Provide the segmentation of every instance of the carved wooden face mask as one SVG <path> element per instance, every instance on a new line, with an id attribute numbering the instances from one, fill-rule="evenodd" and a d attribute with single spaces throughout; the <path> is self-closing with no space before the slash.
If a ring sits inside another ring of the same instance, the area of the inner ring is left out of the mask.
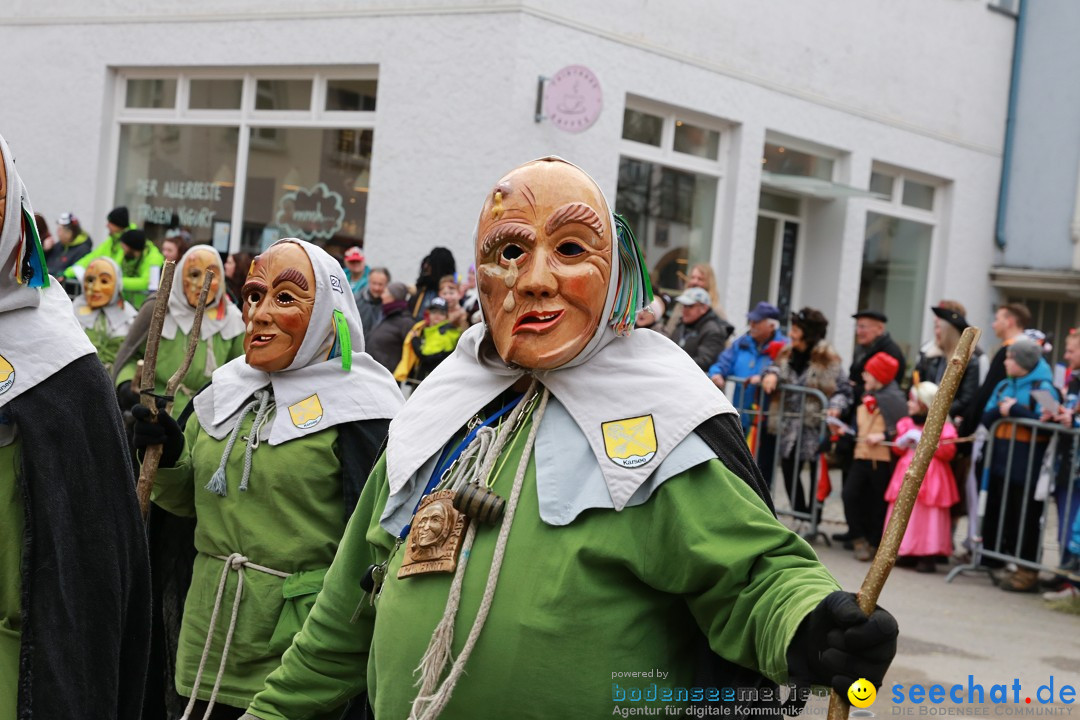
<path id="1" fill-rule="evenodd" d="M 189 255 L 184 265 L 183 276 L 183 290 L 188 303 L 192 308 L 197 307 L 199 297 L 204 280 L 206 269 L 212 269 L 215 274 L 208 293 L 207 306 L 213 306 L 221 283 L 221 269 L 217 262 L 217 251 L 210 249 L 196 251 Z"/>
<path id="2" fill-rule="evenodd" d="M 106 306 L 113 300 L 116 289 L 116 278 L 113 264 L 105 260 L 99 259 L 93 261 L 87 266 L 83 279 L 83 287 L 86 303 L 90 308 L 96 309 Z"/>
<path id="3" fill-rule="evenodd" d="M 301 346 L 307 331 L 315 301 L 315 279 L 312 265 L 305 251 L 296 243 L 281 243 L 272 247 L 255 259 L 242 292 L 245 303 L 244 312 L 247 325 L 244 343 L 246 360 L 249 365 L 265 372 L 276 372 L 289 367 Z"/>
<path id="4" fill-rule="evenodd" d="M 540 160 L 521 166 L 503 178 L 491 191 L 480 216 L 477 237 L 477 281 L 484 314 L 500 357 L 509 364 L 540 370 L 557 368 L 575 358 L 589 343 L 601 322 L 612 268 L 612 229 L 608 205 L 593 181 L 580 170 L 565 162 Z"/>

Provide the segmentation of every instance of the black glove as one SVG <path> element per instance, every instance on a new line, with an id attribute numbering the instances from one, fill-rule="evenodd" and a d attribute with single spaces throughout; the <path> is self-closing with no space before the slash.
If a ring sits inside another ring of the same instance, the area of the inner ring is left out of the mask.
<path id="1" fill-rule="evenodd" d="M 880 688 L 884 676 L 896 653 L 898 628 L 895 618 L 881 607 L 876 608 L 871 616 L 867 617 L 858 606 L 854 594 L 837 590 L 824 598 L 819 604 L 802 622 L 788 649 L 787 656 L 790 676 L 815 684 L 829 685 L 846 700 L 849 686 L 861 677 Z"/>
<path id="2" fill-rule="evenodd" d="M 152 421 L 150 409 L 140 404 L 133 407 L 131 411 L 135 420 L 133 436 L 134 446 L 141 456 L 149 445 L 163 445 L 160 467 L 174 467 L 184 449 L 184 436 L 175 419 L 164 412 L 164 400 L 158 400 L 157 422 Z"/>
<path id="3" fill-rule="evenodd" d="M 132 391 L 130 381 L 126 381 L 117 386 L 116 392 L 119 405 L 122 410 L 129 410 L 140 402 L 139 394 Z"/>

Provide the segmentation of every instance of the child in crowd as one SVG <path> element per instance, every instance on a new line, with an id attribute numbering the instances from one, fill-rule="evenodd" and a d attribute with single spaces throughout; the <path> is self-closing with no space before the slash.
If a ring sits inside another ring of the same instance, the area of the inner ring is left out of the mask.
<path id="1" fill-rule="evenodd" d="M 447 302 L 441 297 L 436 297 L 428 306 L 426 323 L 419 332 L 412 334 L 410 341 L 418 359 L 415 375 L 417 380 L 423 380 L 447 357 L 453 352 L 462 333 L 461 329 L 453 324 L 449 319 L 449 310 Z"/>
<path id="2" fill-rule="evenodd" d="M 957 451 L 955 441 L 958 435 L 955 425 L 947 421 L 941 432 L 941 441 L 928 467 L 899 550 L 897 565 L 914 565 L 915 572 L 932 573 L 936 570 L 935 563 L 938 556 L 948 557 L 952 552 L 950 508 L 960 500 L 950 464 Z M 929 409 L 939 387 L 932 382 L 921 382 L 911 388 L 907 404 L 909 416 L 900 419 L 896 426 L 897 438 L 893 452 L 900 456 L 885 495 L 889 508 L 886 517 L 886 525 L 899 495 L 906 471 L 914 458 L 916 447 L 920 439 Z"/>
<path id="3" fill-rule="evenodd" d="M 469 316 L 461 305 L 461 291 L 454 275 L 447 275 L 439 280 L 438 297 L 445 301 L 447 310 L 447 316 L 450 323 L 455 327 L 463 331 L 469 327 Z"/>
<path id="4" fill-rule="evenodd" d="M 990 452 L 986 507 L 982 527 L 983 547 L 987 550 L 1030 561 L 1036 561 L 1044 502 L 1033 498 L 1036 482 L 1049 441 L 1049 434 L 1038 433 L 1033 444 L 1030 428 L 1007 422 L 999 425 L 994 432 Z M 1021 338 L 1008 347 L 1005 363 L 1007 377 L 998 383 L 984 409 L 982 423 L 992 430 L 995 423 L 1004 418 L 1039 419 L 1043 408 L 1032 395 L 1032 390 L 1041 389 L 1060 399 L 1052 381 L 1052 374 L 1039 346 L 1027 338 Z M 1001 583 L 1002 590 L 1031 593 L 1037 589 L 1038 572 L 1030 567 L 1019 567 L 1016 571 L 1003 577 Z M 1003 564 L 1000 558 L 984 558 L 983 563 L 990 566 Z"/>
<path id="5" fill-rule="evenodd" d="M 843 488 L 843 498 L 854 548 L 854 557 L 862 562 L 871 560 L 882 535 L 887 509 L 885 495 L 892 473 L 892 456 L 889 449 L 883 442 L 895 438 L 898 421 L 905 416 L 907 407 L 903 394 L 895 380 L 900 365 L 896 359 L 884 352 L 879 352 L 867 359 L 862 376 L 866 393 L 857 411 L 857 439 L 852 466 Z"/>

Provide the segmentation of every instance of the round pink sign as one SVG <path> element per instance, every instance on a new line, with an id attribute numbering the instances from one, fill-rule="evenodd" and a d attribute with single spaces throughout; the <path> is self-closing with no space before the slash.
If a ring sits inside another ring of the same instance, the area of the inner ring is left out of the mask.
<path id="1" fill-rule="evenodd" d="M 548 119 L 557 127 L 563 130 L 576 133 L 586 130 L 594 124 L 602 109 L 602 91 L 598 80 L 591 70 L 581 65 L 571 65 L 561 69 L 548 81 L 544 93 L 544 110 Z"/>

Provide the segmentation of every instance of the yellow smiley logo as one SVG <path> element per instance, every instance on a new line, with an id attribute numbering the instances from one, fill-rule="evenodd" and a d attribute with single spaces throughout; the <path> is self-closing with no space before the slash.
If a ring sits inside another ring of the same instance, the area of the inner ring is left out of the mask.
<path id="1" fill-rule="evenodd" d="M 849 687 L 847 694 L 850 704 L 855 707 L 860 708 L 866 708 L 873 704 L 876 698 L 876 689 L 874 685 L 864 678 L 860 678 Z"/>

